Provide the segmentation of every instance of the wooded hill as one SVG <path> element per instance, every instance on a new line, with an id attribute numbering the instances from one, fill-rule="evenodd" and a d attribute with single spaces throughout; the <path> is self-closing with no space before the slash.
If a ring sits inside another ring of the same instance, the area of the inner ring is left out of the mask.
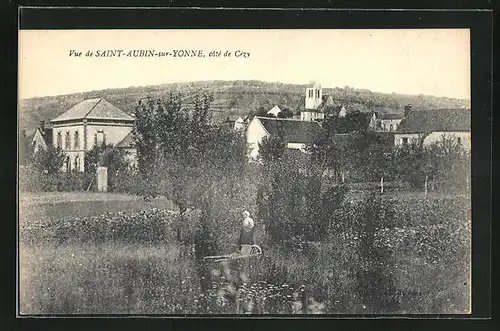
<path id="1" fill-rule="evenodd" d="M 181 92 L 188 107 L 193 95 L 202 92 L 211 92 L 214 98 L 212 105 L 214 120 L 221 120 L 227 117 L 234 118 L 256 110 L 260 107 L 272 108 L 275 104 L 295 111 L 301 104 L 307 85 L 288 84 L 257 81 L 199 81 L 201 82 L 164 84 L 162 85 L 109 89 L 64 95 L 42 97 L 20 100 L 19 105 L 19 121 L 21 130 L 26 130 L 28 134 L 34 131 L 42 118 L 48 121 L 63 113 L 77 103 L 85 99 L 97 97 L 103 97 L 114 105 L 128 113 L 132 113 L 139 100 L 148 96 L 157 97 L 164 97 L 171 91 Z M 323 88 L 323 94 L 332 94 L 335 100 L 344 105 L 365 112 L 374 111 L 394 113 L 402 113 L 405 104 L 412 104 L 415 109 L 428 108 L 449 108 L 470 107 L 469 100 L 456 99 L 423 95 L 384 94 L 361 89 L 356 89 L 347 86 L 343 88 Z"/>

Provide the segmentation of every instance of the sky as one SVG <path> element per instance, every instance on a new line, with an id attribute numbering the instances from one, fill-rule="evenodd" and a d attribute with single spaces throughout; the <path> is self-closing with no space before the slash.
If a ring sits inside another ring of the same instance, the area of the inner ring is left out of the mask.
<path id="1" fill-rule="evenodd" d="M 468 29 L 383 29 L 377 30 L 19 30 L 19 100 L 35 97 L 68 94 L 110 88 L 153 85 L 180 82 L 216 80 L 258 80 L 296 84 L 320 83 L 324 88 L 342 87 L 347 86 L 379 92 L 389 93 L 420 94 L 470 99 L 470 37 Z M 202 50 L 205 57 L 125 57 L 126 52 L 140 49 L 171 53 L 175 50 Z M 96 57 L 97 51 L 123 50 L 121 57 Z M 209 57 L 211 51 L 221 51 L 221 57 Z M 83 53 L 79 57 L 69 55 L 71 50 Z M 236 57 L 236 51 L 248 53 L 246 58 L 242 56 Z M 225 51 L 232 52 L 230 57 L 223 57 Z M 84 56 L 87 51 L 95 53 L 90 57 Z"/>

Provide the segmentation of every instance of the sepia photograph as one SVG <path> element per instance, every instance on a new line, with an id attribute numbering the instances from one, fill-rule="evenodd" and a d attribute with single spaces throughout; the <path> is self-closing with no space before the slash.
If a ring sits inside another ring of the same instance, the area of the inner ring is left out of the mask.
<path id="1" fill-rule="evenodd" d="M 97 315 L 234 316 L 471 314 L 471 185 L 471 114 L 470 29 L 198 29 L 18 30 L 18 316 Z"/>

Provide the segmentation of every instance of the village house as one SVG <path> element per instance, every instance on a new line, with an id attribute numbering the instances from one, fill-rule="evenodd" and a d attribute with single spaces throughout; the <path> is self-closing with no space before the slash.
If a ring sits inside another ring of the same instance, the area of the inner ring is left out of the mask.
<path id="1" fill-rule="evenodd" d="M 267 114 L 270 114 L 276 117 L 278 117 L 278 115 L 281 111 L 281 110 L 276 104 L 274 107 L 267 112 Z"/>
<path id="2" fill-rule="evenodd" d="M 246 132 L 246 138 L 249 149 L 249 155 L 250 159 L 257 159 L 259 154 L 259 145 L 262 141 L 263 138 L 272 135 L 282 135 L 287 142 L 287 148 L 291 149 L 304 151 L 304 149 L 308 143 L 312 142 L 316 134 L 321 130 L 321 126 L 318 122 L 312 121 L 305 121 L 293 119 L 269 118 L 255 116 L 248 125 Z"/>
<path id="3" fill-rule="evenodd" d="M 36 153 L 41 147 L 43 150 L 47 150 L 47 147 L 52 144 L 52 127 L 47 126 L 44 119 L 40 120 L 40 125 L 36 129 L 32 136 L 29 140 L 33 148 L 33 152 Z"/>
<path id="4" fill-rule="evenodd" d="M 411 110 L 407 111 L 405 118 L 402 120 L 394 136 L 394 144 L 397 146 L 420 141 L 425 145 L 429 145 L 443 140 L 443 138 L 452 139 L 466 149 L 470 150 L 471 144 L 470 140 L 471 134 L 471 109 L 427 109 L 425 110 Z"/>
<path id="5" fill-rule="evenodd" d="M 248 123 L 249 123 L 249 119 L 247 118 L 238 117 L 237 119 L 233 120 L 232 120 L 228 117 L 226 117 L 226 120 L 222 123 L 227 129 L 242 132 L 244 132 Z"/>
<path id="6" fill-rule="evenodd" d="M 385 132 L 396 132 L 400 124 L 404 117 L 403 114 L 391 113 L 387 112 L 387 113 L 374 112 L 370 119 L 369 128 L 374 131 Z"/>
<path id="7" fill-rule="evenodd" d="M 129 134 L 132 132 L 134 124 L 134 118 L 111 104 L 103 98 L 95 98 L 85 100 L 77 104 L 61 115 L 50 121 L 52 125 L 52 142 L 54 146 L 62 148 L 63 152 L 67 155 L 67 159 L 64 165 L 64 171 L 73 170 L 83 172 L 85 152 L 91 150 L 95 145 L 104 143 L 123 146 L 122 148 L 132 148 L 128 142 L 120 143 L 126 138 L 130 139 Z"/>

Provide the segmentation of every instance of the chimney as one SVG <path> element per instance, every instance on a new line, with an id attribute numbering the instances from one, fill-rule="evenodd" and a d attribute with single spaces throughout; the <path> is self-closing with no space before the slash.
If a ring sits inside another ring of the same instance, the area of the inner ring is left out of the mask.
<path id="1" fill-rule="evenodd" d="M 409 104 L 405 106 L 404 109 L 404 117 L 406 118 L 409 114 L 412 109 L 412 105 L 410 104 Z"/>
<path id="2" fill-rule="evenodd" d="M 44 119 L 40 119 L 40 124 L 39 126 L 42 134 L 46 133 L 45 132 L 45 121 Z"/>

